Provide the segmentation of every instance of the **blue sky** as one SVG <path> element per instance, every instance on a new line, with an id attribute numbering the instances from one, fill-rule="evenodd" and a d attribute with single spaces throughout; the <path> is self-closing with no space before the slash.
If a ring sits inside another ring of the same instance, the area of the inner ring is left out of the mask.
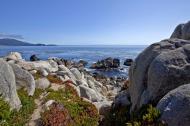
<path id="1" fill-rule="evenodd" d="M 166 38 L 169 38 L 176 25 L 190 20 L 190 0 L 0 0 L 0 37 L 12 37 L 35 43 L 39 43 L 69 45 L 90 45 L 98 44 L 137 45 L 144 45 L 159 41 Z"/>

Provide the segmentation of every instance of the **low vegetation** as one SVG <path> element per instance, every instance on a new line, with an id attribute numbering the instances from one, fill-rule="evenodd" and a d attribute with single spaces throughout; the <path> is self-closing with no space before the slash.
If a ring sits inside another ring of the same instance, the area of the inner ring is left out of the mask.
<path id="1" fill-rule="evenodd" d="M 58 91 L 48 90 L 49 93 L 47 97 L 46 96 L 46 101 L 51 100 L 49 99 L 54 100 L 59 103 L 62 104 L 69 113 L 73 121 L 73 126 L 96 126 L 98 125 L 99 115 L 98 117 L 98 112 L 95 106 L 92 104 L 83 100 L 78 96 L 76 91 L 70 86 L 66 84 L 65 88 L 63 89 L 59 89 Z M 43 115 L 42 118 L 43 122 L 47 121 L 48 119 L 45 117 L 50 117 L 46 114 L 51 114 L 52 112 L 53 111 L 49 110 L 44 113 L 41 114 Z"/>
<path id="2" fill-rule="evenodd" d="M 48 94 L 44 99 L 44 103 L 51 99 L 57 101 L 49 107 L 51 108 L 45 111 L 46 112 L 41 113 L 42 120 L 43 126 L 58 126 L 62 124 L 69 126 L 98 126 L 99 117 L 98 112 L 95 106 L 79 97 L 76 90 L 68 83 L 72 82 L 63 83 L 58 77 L 52 75 L 48 75 L 47 78 L 52 83 L 61 84 L 65 87 L 56 91 L 49 88 L 44 91 Z M 108 126 L 167 126 L 163 122 L 157 121 L 160 116 L 160 112 L 155 108 L 151 105 L 146 105 L 141 108 L 138 112 L 131 114 L 129 110 L 130 106 L 122 107 L 112 110 L 108 113 L 103 122 L 103 125 Z M 29 121 L 31 116 L 33 112 L 36 107 L 34 100 L 38 98 L 43 91 L 44 90 L 36 89 L 34 96 L 28 96 L 27 92 L 20 88 L 17 92 L 22 103 L 22 108 L 18 111 L 14 110 L 10 111 L 9 105 L 0 97 L 0 126 L 8 126 L 12 125 L 17 126 L 23 126 Z M 38 79 L 42 76 L 37 72 L 34 79 Z"/>
<path id="3" fill-rule="evenodd" d="M 129 122 L 128 120 L 127 124 L 126 122 L 127 126 L 165 126 L 167 125 L 162 122 L 158 120 L 160 116 L 160 111 L 156 109 L 156 108 L 151 105 L 144 105 L 140 110 L 135 113 L 133 113 L 131 118 Z"/>
<path id="4" fill-rule="evenodd" d="M 125 107 L 121 107 L 113 110 L 108 114 L 105 120 L 104 125 L 109 126 L 168 126 L 162 122 L 158 120 L 160 116 L 160 112 L 156 108 L 151 105 L 145 105 L 138 111 L 134 113 L 130 114 L 129 108 L 131 107 L 129 106 Z"/>
<path id="5" fill-rule="evenodd" d="M 12 126 L 10 125 L 17 126 L 22 126 L 26 124 L 30 118 L 30 116 L 33 112 L 36 106 L 35 105 L 34 99 L 38 97 L 42 92 L 41 90 L 37 89 L 35 92 L 34 96 L 28 96 L 27 92 L 22 89 L 21 89 L 17 91 L 18 94 L 22 104 L 22 108 L 18 111 L 14 110 L 10 111 L 10 108 L 8 104 L 2 99 L 0 99 L 0 125 L 3 126 Z"/>
<path id="6" fill-rule="evenodd" d="M 55 75 L 48 75 L 47 78 L 51 83 L 62 84 L 63 84 L 63 81 Z"/>
<path id="7" fill-rule="evenodd" d="M 42 114 L 43 126 L 60 126 L 60 124 L 66 126 L 70 126 L 74 125 L 74 123 L 68 111 L 62 104 L 58 103 L 53 103 L 50 107 L 48 111 L 46 111 Z"/>

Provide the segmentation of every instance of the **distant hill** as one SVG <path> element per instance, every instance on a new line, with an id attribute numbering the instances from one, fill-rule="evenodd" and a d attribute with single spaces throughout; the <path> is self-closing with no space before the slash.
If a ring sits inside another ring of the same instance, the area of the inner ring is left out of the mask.
<path id="1" fill-rule="evenodd" d="M 4 38 L 5 39 L 0 39 L 0 45 L 7 46 L 47 46 L 49 45 L 41 44 L 34 44 L 26 42 L 25 42 L 18 40 L 14 39 Z"/>

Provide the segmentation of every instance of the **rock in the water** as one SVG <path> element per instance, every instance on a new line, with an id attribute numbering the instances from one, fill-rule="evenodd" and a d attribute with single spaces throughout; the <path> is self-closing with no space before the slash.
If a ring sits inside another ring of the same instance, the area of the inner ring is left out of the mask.
<path id="1" fill-rule="evenodd" d="M 147 48 L 136 58 L 129 71 L 129 78 L 130 84 L 129 89 L 132 105 L 132 110 L 138 109 L 144 104 L 151 102 L 155 104 L 167 93 L 171 90 L 183 84 L 188 83 L 190 82 L 190 64 L 189 60 L 190 56 L 190 41 L 178 39 L 167 39 L 169 40 L 164 40 L 158 43 L 153 44 Z"/>
<path id="2" fill-rule="evenodd" d="M 20 53 L 16 52 L 11 52 L 8 56 L 4 57 L 9 61 L 10 60 L 16 60 L 14 61 L 22 60 L 22 57 Z"/>
<path id="3" fill-rule="evenodd" d="M 124 65 L 129 66 L 131 66 L 132 62 L 133 64 L 133 59 L 127 59 L 124 61 Z"/>
<path id="4" fill-rule="evenodd" d="M 114 68 L 118 68 L 120 65 L 120 60 L 116 58 L 113 59 L 113 63 L 112 67 Z"/>
<path id="5" fill-rule="evenodd" d="M 28 92 L 28 95 L 33 96 L 33 95 L 35 91 L 35 82 L 33 76 L 27 71 L 21 68 L 19 65 L 15 64 L 10 64 L 14 72 L 16 79 L 16 85 L 23 87 L 26 87 Z"/>
<path id="6" fill-rule="evenodd" d="M 79 65 L 77 66 L 81 66 L 85 67 L 88 63 L 88 62 L 83 60 L 79 60 L 77 64 Z"/>
<path id="7" fill-rule="evenodd" d="M 187 40 L 190 40 L 190 21 L 184 24 L 179 24 L 175 29 L 171 36 L 171 38 L 175 38 Z"/>
<path id="8" fill-rule="evenodd" d="M 190 84 L 186 84 L 188 85 L 183 85 L 171 91 L 162 98 L 159 102 L 157 106 L 157 107 L 161 112 L 161 116 L 160 120 L 162 120 L 168 124 L 168 126 L 189 126 L 190 124 L 190 89 Z"/>
<path id="9" fill-rule="evenodd" d="M 0 59 L 0 93 L 5 100 L 6 101 L 9 103 L 11 108 L 14 109 L 18 109 L 16 110 L 20 109 L 21 105 L 20 99 L 19 98 L 17 94 L 16 87 L 15 77 L 14 72 L 9 64 L 4 61 L 5 60 Z"/>
<path id="10" fill-rule="evenodd" d="M 50 83 L 48 79 L 46 78 L 39 78 L 41 79 L 37 79 L 35 82 L 36 84 L 36 88 L 43 89 L 45 89 L 49 87 L 50 85 Z"/>
<path id="11" fill-rule="evenodd" d="M 36 55 L 32 55 L 30 58 L 30 61 L 39 61 L 40 60 Z"/>
<path id="12" fill-rule="evenodd" d="M 91 68 L 94 69 L 105 69 L 118 68 L 120 65 L 120 60 L 116 58 L 112 58 L 111 57 L 104 59 L 93 64 L 92 64 Z"/>

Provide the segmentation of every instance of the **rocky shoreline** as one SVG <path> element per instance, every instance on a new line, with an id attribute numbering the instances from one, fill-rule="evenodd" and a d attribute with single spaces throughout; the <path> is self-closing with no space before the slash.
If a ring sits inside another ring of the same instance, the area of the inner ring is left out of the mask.
<path id="1" fill-rule="evenodd" d="M 7 56 L 0 58 L 0 108 L 2 112 L 0 115 L 0 125 L 5 125 L 16 124 L 34 126 L 79 126 L 127 126 L 190 126 L 190 98 L 190 25 L 190 21 L 185 24 L 181 24 L 177 26 L 171 37 L 151 45 L 141 52 L 135 60 L 127 59 L 125 65 L 130 66 L 129 73 L 129 79 L 108 77 L 102 75 L 98 73 L 91 73 L 85 70 L 85 61 L 74 62 L 58 58 L 50 58 L 46 61 L 42 61 L 33 55 L 31 61 L 25 61 L 19 52 L 12 52 Z M 118 68 L 120 64 L 117 59 L 107 58 L 92 65 L 92 69 L 101 69 L 106 70 Z M 24 120 L 21 116 L 25 116 Z"/>
<path id="2" fill-rule="evenodd" d="M 36 89 L 41 89 L 45 91 L 48 89 L 56 90 L 60 88 L 65 84 L 68 84 L 76 91 L 78 96 L 84 100 L 95 105 L 97 109 L 99 114 L 103 117 L 106 112 L 106 110 L 109 111 L 112 103 L 115 97 L 121 89 L 126 83 L 126 78 L 112 78 L 106 77 L 97 73 L 92 74 L 84 69 L 86 62 L 84 61 L 74 62 L 57 58 L 50 58 L 46 61 L 39 60 L 35 55 L 31 56 L 31 61 L 27 61 L 23 59 L 20 53 L 16 52 L 12 52 L 8 55 L 0 59 L 1 68 L 0 72 L 1 80 L 2 81 L 0 86 L 2 90 L 0 92 L 5 100 L 10 105 L 11 109 L 19 110 L 23 106 L 17 94 L 17 90 L 24 88 L 24 90 L 26 89 L 28 93 L 28 96 L 33 96 Z"/>

